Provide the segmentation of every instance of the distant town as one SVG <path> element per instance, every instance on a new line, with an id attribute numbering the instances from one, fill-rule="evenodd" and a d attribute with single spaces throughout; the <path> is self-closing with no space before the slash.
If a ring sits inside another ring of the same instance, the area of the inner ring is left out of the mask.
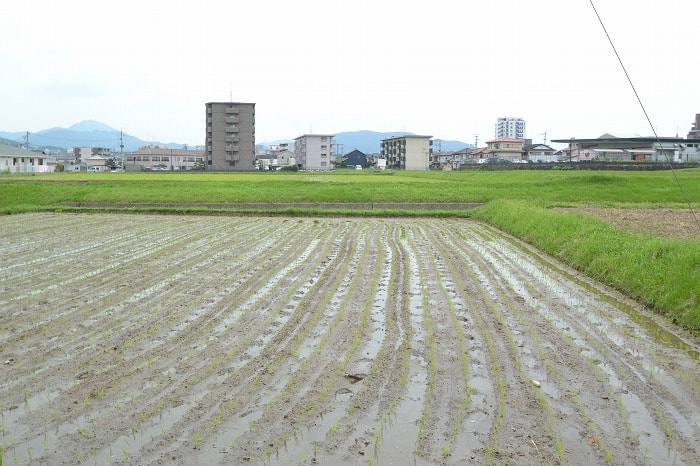
<path id="1" fill-rule="evenodd" d="M 695 120 L 686 137 L 616 137 L 608 133 L 594 139 L 554 139 L 549 142 L 567 146 L 557 150 L 547 144 L 546 134 L 542 135 L 542 143 L 526 138 L 526 121 L 519 117 L 498 117 L 494 126 L 494 138 L 485 141 L 483 146 L 466 144 L 459 150 L 444 150 L 440 140 L 435 140 L 432 135 L 418 135 L 409 133 L 379 134 L 375 150 L 351 148 L 337 142 L 335 134 L 304 134 L 288 142 L 267 145 L 255 144 L 255 104 L 238 102 L 206 102 L 206 139 L 204 147 L 176 148 L 149 143 L 131 151 L 125 151 L 122 138 L 118 150 L 106 147 L 75 147 L 64 150 L 31 148 L 27 136 L 25 144 L 15 144 L 11 141 L 0 142 L 0 173 L 47 172 L 168 171 L 202 171 L 235 172 L 290 170 L 380 169 L 385 170 L 458 170 L 485 165 L 516 168 L 513 164 L 533 164 L 541 166 L 564 163 L 604 162 L 700 164 L 700 114 L 696 114 Z"/>

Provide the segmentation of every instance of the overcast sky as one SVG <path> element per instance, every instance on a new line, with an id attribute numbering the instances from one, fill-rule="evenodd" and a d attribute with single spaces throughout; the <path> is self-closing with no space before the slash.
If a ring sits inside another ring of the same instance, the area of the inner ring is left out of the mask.
<path id="1" fill-rule="evenodd" d="M 36 131 L 53 127 L 66 127 L 83 120 L 96 120 L 143 139 L 203 145 L 205 102 L 230 100 L 256 103 L 256 141 L 263 142 L 291 138 L 307 133 L 334 133 L 359 130 L 402 131 L 473 143 L 478 133 L 480 143 L 493 138 L 496 117 L 523 117 L 529 139 L 595 138 L 607 132 L 618 136 L 649 135 L 653 132 L 588 0 L 470 0 L 392 1 L 370 0 L 258 0 L 243 2 L 224 0 L 25 0 L 3 2 L 0 35 L 0 131 Z M 700 62 L 698 34 L 700 11 L 697 0 L 593 0 L 659 136 L 685 136 L 700 109 Z"/>

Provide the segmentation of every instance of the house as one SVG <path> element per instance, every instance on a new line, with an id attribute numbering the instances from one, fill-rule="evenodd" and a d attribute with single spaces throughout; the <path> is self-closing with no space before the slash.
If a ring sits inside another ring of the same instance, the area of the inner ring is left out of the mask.
<path id="1" fill-rule="evenodd" d="M 266 171 L 271 170 L 275 170 L 278 168 L 278 164 L 276 155 L 272 153 L 262 153 L 260 154 L 256 154 L 256 165 L 258 170 Z"/>
<path id="2" fill-rule="evenodd" d="M 45 154 L 35 152 L 5 144 L 0 143 L 0 172 L 21 173 L 27 172 L 36 173 L 45 173 L 54 171 L 54 167 L 48 163 L 48 158 Z"/>
<path id="3" fill-rule="evenodd" d="M 431 156 L 431 163 L 430 168 L 432 169 L 453 170 L 454 157 L 453 152 L 446 152 L 442 151 L 440 152 L 433 152 Z"/>
<path id="4" fill-rule="evenodd" d="M 88 171 L 97 171 L 102 172 L 106 171 L 111 168 L 111 165 L 113 165 L 113 160 L 101 155 L 93 155 L 85 159 Z"/>
<path id="5" fill-rule="evenodd" d="M 478 157 L 475 156 L 476 150 L 468 147 L 463 149 L 456 151 L 452 153 L 453 167 L 455 169 L 459 169 L 467 165 L 477 163 Z"/>
<path id="6" fill-rule="evenodd" d="M 356 149 L 351 152 L 343 157 L 342 160 L 348 167 L 355 167 L 359 165 L 363 168 L 368 168 L 368 159 L 367 155 L 360 151 Z"/>
<path id="7" fill-rule="evenodd" d="M 534 162 L 556 162 L 560 161 L 556 154 L 556 150 L 545 144 L 525 144 L 523 147 L 523 159 Z"/>
<path id="8" fill-rule="evenodd" d="M 100 156 L 108 159 L 113 157 L 111 149 L 107 148 L 95 147 L 82 147 L 80 148 L 73 148 L 73 153 L 76 163 L 87 163 L 87 159 L 94 156 Z"/>
<path id="9" fill-rule="evenodd" d="M 283 149 L 277 153 L 277 162 L 280 167 L 286 167 L 296 165 L 296 160 L 293 152 L 287 149 Z"/>
<path id="10" fill-rule="evenodd" d="M 523 141 L 519 139 L 508 137 L 501 137 L 493 140 L 487 141 L 487 148 L 486 153 L 489 158 L 495 158 L 508 160 L 512 162 L 521 162 L 523 154 L 523 149 L 522 147 Z"/>
<path id="11" fill-rule="evenodd" d="M 275 170 L 289 166 L 296 165 L 296 160 L 293 152 L 288 149 L 289 144 L 285 143 L 275 145 L 269 145 L 265 151 L 260 145 L 260 149 L 256 155 L 256 165 L 258 170 Z"/>
<path id="12" fill-rule="evenodd" d="M 478 163 L 482 163 L 491 156 L 488 147 L 483 147 L 481 148 L 476 148 L 471 151 L 470 155 L 473 162 Z"/>
<path id="13" fill-rule="evenodd" d="M 381 146 L 380 158 L 386 161 L 386 168 L 391 169 L 416 170 L 428 170 L 432 153 L 432 136 L 412 135 L 403 135 L 381 140 Z"/>

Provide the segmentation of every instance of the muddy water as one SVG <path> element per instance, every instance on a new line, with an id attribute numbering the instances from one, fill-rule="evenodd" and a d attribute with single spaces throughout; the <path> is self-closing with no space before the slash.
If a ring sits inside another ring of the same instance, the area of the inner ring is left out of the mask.
<path id="1" fill-rule="evenodd" d="M 465 220 L 393 219 L 226 218 L 115 215 L 28 214 L 3 218 L 0 237 L 25 240 L 0 242 L 0 351 L 3 382 L 0 386 L 0 449 L 7 464 L 124 463 L 135 464 L 700 464 L 700 374 L 697 343 L 660 322 L 645 309 L 496 230 Z"/>

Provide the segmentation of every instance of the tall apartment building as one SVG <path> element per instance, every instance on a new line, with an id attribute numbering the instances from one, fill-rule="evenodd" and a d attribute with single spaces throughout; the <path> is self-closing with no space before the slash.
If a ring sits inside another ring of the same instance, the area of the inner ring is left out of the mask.
<path id="1" fill-rule="evenodd" d="M 695 121 L 692 126 L 687 136 L 687 139 L 700 139 L 700 114 L 696 114 L 695 119 Z"/>
<path id="2" fill-rule="evenodd" d="M 225 102 L 211 102 L 206 104 L 206 121 L 205 160 L 206 170 L 219 171 L 250 171 L 255 169 L 255 103 Z"/>
<path id="3" fill-rule="evenodd" d="M 432 156 L 432 143 L 431 136 L 409 135 L 404 135 L 381 140 L 381 145 L 380 158 L 386 159 L 386 169 L 421 170 L 428 170 L 431 156 Z"/>
<path id="4" fill-rule="evenodd" d="M 504 118 L 497 118 L 497 121 L 495 125 L 495 138 L 507 137 L 524 140 L 526 133 L 526 127 L 524 119 L 518 118 L 502 117 Z"/>
<path id="5" fill-rule="evenodd" d="M 334 168 L 332 161 L 335 149 L 335 135 L 323 134 L 305 134 L 294 139 L 294 157 L 297 163 L 301 165 L 302 169 L 311 170 L 330 170 Z"/>

